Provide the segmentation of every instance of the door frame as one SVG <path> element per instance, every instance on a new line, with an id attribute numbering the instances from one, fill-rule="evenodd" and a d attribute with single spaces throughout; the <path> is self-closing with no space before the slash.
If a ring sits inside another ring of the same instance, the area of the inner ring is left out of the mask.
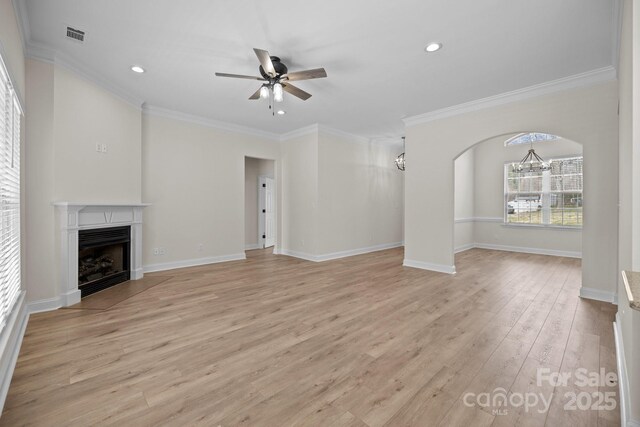
<path id="1" fill-rule="evenodd" d="M 266 179 L 272 180 L 274 184 L 273 192 L 274 196 L 274 231 L 274 245 L 271 247 L 276 247 L 278 242 L 277 237 L 277 181 L 273 176 L 265 175 L 259 175 L 258 178 L 258 247 L 262 249 L 266 248 L 266 238 L 262 238 L 266 231 L 266 216 L 264 211 L 266 207 L 265 204 L 266 199 L 265 196 L 265 188 L 262 184 L 266 184 Z"/>

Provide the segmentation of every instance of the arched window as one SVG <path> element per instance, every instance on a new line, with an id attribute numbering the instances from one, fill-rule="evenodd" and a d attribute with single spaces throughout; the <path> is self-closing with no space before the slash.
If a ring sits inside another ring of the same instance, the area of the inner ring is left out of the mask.
<path id="1" fill-rule="evenodd" d="M 518 145 L 525 144 L 529 144 L 542 141 L 548 141 L 557 140 L 561 137 L 551 134 L 535 132 L 530 133 L 522 133 L 514 136 L 510 138 L 505 141 L 505 146 Z"/>

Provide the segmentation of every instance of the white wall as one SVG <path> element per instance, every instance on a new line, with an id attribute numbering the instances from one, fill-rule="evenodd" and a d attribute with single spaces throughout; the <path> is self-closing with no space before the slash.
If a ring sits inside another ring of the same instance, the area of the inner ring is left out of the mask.
<path id="1" fill-rule="evenodd" d="M 139 203 L 141 199 L 141 137 L 140 110 L 93 84 L 58 66 L 31 59 L 27 61 L 27 96 L 29 107 L 26 116 L 26 171 L 24 180 L 26 245 L 28 249 L 25 256 L 27 274 L 26 283 L 28 301 L 53 300 L 59 296 L 58 263 L 59 258 L 53 201 L 109 203 Z M 97 142 L 108 144 L 108 152 L 103 154 L 94 151 Z"/>
<path id="2" fill-rule="evenodd" d="M 583 242 L 582 246 L 583 268 L 583 288 L 597 290 L 613 299 L 617 277 L 617 218 L 610 214 L 617 204 L 617 173 L 618 159 L 617 82 L 612 82 L 577 88 L 431 121 L 415 122 L 407 126 L 406 151 L 413 167 L 407 169 L 405 181 L 405 258 L 410 263 L 438 268 L 444 271 L 453 271 L 454 159 L 474 144 L 497 136 L 534 130 L 559 135 L 582 143 L 585 162 L 585 184 Z M 433 209 L 433 200 L 439 200 L 438 209 Z"/>
<path id="3" fill-rule="evenodd" d="M 192 262 L 211 262 L 221 259 L 244 256 L 245 236 L 244 206 L 245 202 L 245 156 L 278 160 L 280 156 L 280 147 L 278 142 L 170 118 L 144 114 L 142 134 L 143 181 L 142 200 L 151 204 L 144 212 L 143 233 L 144 237 L 143 260 L 144 268 L 161 269 Z M 153 255 L 153 248 L 164 248 L 165 255 Z"/>
<path id="4" fill-rule="evenodd" d="M 141 110 L 125 102 L 99 87 L 60 67 L 55 67 L 54 80 L 54 142 L 55 146 L 54 155 L 55 172 L 54 181 L 54 197 L 56 201 L 116 203 L 141 203 Z M 96 153 L 96 143 L 107 144 L 108 153 Z"/>
<path id="5" fill-rule="evenodd" d="M 455 190 L 454 199 L 454 211 L 455 215 L 454 232 L 454 246 L 457 251 L 472 247 L 475 242 L 474 231 L 475 225 L 473 220 L 475 216 L 475 149 L 471 148 L 455 159 L 455 169 L 454 186 Z"/>
<path id="6" fill-rule="evenodd" d="M 619 62 L 619 95 L 620 99 L 619 132 L 619 224 L 618 269 L 640 271 L 640 72 L 640 9 L 637 2 L 626 0 L 624 4 L 622 33 L 621 37 Z M 618 309 L 616 325 L 624 351 L 617 355 L 626 367 L 626 378 L 622 378 L 621 384 L 627 384 L 627 420 L 622 420 L 623 424 L 632 419 L 640 423 L 640 311 L 631 309 L 628 302 L 621 276 L 618 274 Z"/>
<path id="7" fill-rule="evenodd" d="M 318 135 L 316 131 L 297 137 L 282 142 L 282 195 L 280 199 L 282 206 L 282 248 L 286 251 L 296 253 L 316 254 L 317 248 L 318 178 Z"/>
<path id="8" fill-rule="evenodd" d="M 54 100 L 54 65 L 28 59 L 26 68 L 28 87 L 26 93 L 26 99 L 29 106 L 25 119 L 26 123 L 25 165 L 26 171 L 23 187 L 26 200 L 24 212 L 26 230 L 25 243 L 28 249 L 25 255 L 25 265 L 28 276 L 26 282 L 28 300 L 33 301 L 57 297 L 56 281 L 58 268 L 56 257 L 54 210 L 52 203 L 54 199 L 54 116 L 53 112 Z"/>
<path id="9" fill-rule="evenodd" d="M 258 237 L 259 227 L 258 223 L 259 219 L 259 177 L 263 176 L 275 178 L 274 164 L 273 160 L 260 159 L 249 157 L 245 157 L 245 248 L 250 249 L 256 248 L 261 241 Z"/>
<path id="10" fill-rule="evenodd" d="M 345 251 L 355 250 L 389 244 L 398 244 L 402 241 L 403 173 L 396 168 L 394 161 L 401 150 L 401 146 L 397 144 L 363 142 L 352 137 L 321 131 L 319 137 L 318 238 L 317 255 L 323 255 Z"/>
<path id="11" fill-rule="evenodd" d="M 357 252 L 398 245 L 403 239 L 402 219 L 403 213 L 403 173 L 397 170 L 394 161 L 403 148 L 397 144 L 374 143 L 314 125 L 298 136 L 286 139 L 282 144 L 283 190 L 283 252 L 313 260 L 322 260 Z"/>

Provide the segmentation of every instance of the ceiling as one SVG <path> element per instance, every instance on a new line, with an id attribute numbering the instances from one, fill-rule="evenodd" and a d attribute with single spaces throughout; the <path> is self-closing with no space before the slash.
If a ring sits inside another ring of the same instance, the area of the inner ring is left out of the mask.
<path id="1" fill-rule="evenodd" d="M 400 0 L 392 2 L 372 2 L 368 0 L 325 0 L 320 2 L 239 0 L 91 0 L 24 0 L 31 43 L 53 49 L 103 80 L 150 105 L 271 132 L 283 133 L 316 123 L 370 138 L 393 138 L 403 134 L 403 118 L 613 65 L 617 15 L 616 0 L 457 0 Z M 325 67 L 329 78 L 296 83 L 314 96 L 306 102 L 285 94 L 285 116 L 271 116 L 265 101 L 248 101 L 248 97 L 259 87 L 259 82 L 215 77 L 214 71 L 258 75 L 254 47 L 268 50 L 286 63 L 290 71 Z M 87 32 L 83 45 L 65 38 L 66 25 Z M 431 41 L 444 43 L 443 50 L 427 54 L 423 48 Z M 129 68 L 136 63 L 148 71 L 135 75 Z"/>

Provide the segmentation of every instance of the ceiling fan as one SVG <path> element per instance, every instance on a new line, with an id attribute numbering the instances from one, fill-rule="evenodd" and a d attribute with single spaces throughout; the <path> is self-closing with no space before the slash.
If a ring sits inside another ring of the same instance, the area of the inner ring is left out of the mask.
<path id="1" fill-rule="evenodd" d="M 272 109 L 272 102 L 282 102 L 283 98 L 283 91 L 295 96 L 303 100 L 309 99 L 312 95 L 305 91 L 291 84 L 292 81 L 298 81 L 328 77 L 323 67 L 314 69 L 289 73 L 286 65 L 276 56 L 270 56 L 268 51 L 254 48 L 254 51 L 260 62 L 259 70 L 261 77 L 216 72 L 215 76 L 255 80 L 265 82 L 256 92 L 249 97 L 250 100 L 265 99 L 270 99 L 269 108 Z"/>

